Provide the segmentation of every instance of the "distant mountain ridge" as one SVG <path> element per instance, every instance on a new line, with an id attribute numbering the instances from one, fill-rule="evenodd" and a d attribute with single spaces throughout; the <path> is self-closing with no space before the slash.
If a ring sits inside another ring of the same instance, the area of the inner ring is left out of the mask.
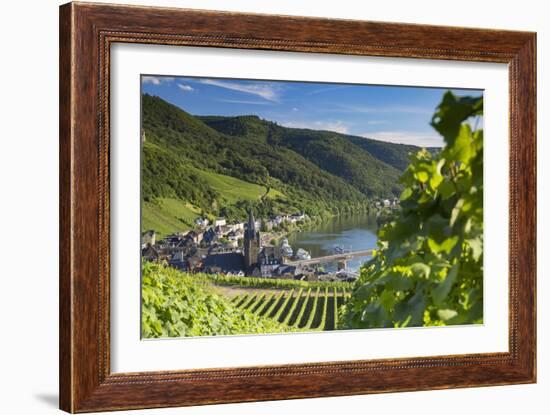
<path id="1" fill-rule="evenodd" d="M 142 150 L 142 195 L 145 206 L 157 212 L 145 221 L 144 227 L 154 226 L 162 209 L 162 200 L 179 200 L 190 209 L 188 215 L 179 210 L 177 220 L 187 227 L 192 226 L 189 219 L 198 212 L 209 216 L 225 216 L 229 218 L 242 218 L 251 207 L 261 216 L 302 210 L 313 216 L 344 213 L 365 208 L 372 199 L 398 196 L 402 189 L 397 180 L 408 163 L 408 153 L 419 149 L 418 147 L 389 143 L 327 131 L 288 128 L 252 115 L 231 117 L 219 116 L 194 116 L 158 97 L 144 94 L 142 98 L 142 125 L 144 140 Z M 247 183 L 259 186 L 257 193 L 265 188 L 265 197 L 249 197 Z M 225 195 L 230 188 L 243 189 L 241 194 L 233 192 L 230 198 Z"/>
<path id="2" fill-rule="evenodd" d="M 401 171 L 405 170 L 409 162 L 408 153 L 419 151 L 421 147 L 413 145 L 395 143 L 383 141 L 365 137 L 339 133 L 330 131 L 322 130 L 300 129 L 280 126 L 273 122 L 262 120 L 257 115 L 242 115 L 240 116 L 195 116 L 199 119 L 212 128 L 228 135 L 252 135 L 259 132 L 265 134 L 268 132 L 266 125 L 270 124 L 289 131 L 313 131 L 317 134 L 327 134 L 341 137 L 346 139 L 365 150 L 378 159 Z M 430 152 L 438 149 L 429 147 Z"/>

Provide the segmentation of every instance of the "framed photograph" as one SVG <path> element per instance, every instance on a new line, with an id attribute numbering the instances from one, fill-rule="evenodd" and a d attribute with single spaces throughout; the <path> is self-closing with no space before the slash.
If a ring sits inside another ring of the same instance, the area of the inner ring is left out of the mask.
<path id="1" fill-rule="evenodd" d="M 96 4 L 70 3 L 60 7 L 60 407 L 68 413 L 527 383 L 536 382 L 535 266 L 536 256 L 536 72 L 536 34 L 524 32 Z"/>

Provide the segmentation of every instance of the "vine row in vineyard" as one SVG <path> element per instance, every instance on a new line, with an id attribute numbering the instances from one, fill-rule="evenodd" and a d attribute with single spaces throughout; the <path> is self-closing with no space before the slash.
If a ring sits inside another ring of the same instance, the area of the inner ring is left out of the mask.
<path id="1" fill-rule="evenodd" d="M 341 288 L 318 287 L 314 289 L 310 288 L 306 289 L 302 288 L 268 294 L 264 293 L 248 293 L 237 296 L 233 299 L 233 303 L 240 309 L 249 311 L 258 316 L 269 318 L 297 330 L 311 331 L 334 330 L 338 325 L 338 310 L 349 296 L 349 292 Z"/>

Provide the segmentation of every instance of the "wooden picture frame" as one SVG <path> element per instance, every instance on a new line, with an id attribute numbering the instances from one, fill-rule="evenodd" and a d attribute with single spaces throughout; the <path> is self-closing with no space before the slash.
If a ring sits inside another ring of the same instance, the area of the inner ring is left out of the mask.
<path id="1" fill-rule="evenodd" d="M 536 33 L 280 16 L 82 3 L 70 3 L 60 7 L 60 408 L 69 412 L 83 412 L 282 399 L 527 383 L 536 381 L 536 319 L 535 315 L 536 251 Z M 295 364 L 276 366 L 135 373 L 110 373 L 109 274 L 110 255 L 109 238 L 109 78 L 110 46 L 116 42 L 339 54 L 505 63 L 509 65 L 510 144 L 509 337 L 509 352 L 413 358 Z"/>

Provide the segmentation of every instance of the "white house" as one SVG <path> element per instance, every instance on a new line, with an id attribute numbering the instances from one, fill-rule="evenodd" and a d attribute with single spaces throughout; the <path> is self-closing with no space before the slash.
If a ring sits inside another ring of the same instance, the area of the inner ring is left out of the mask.
<path id="1" fill-rule="evenodd" d="M 297 213 L 295 213 L 290 217 L 295 221 L 301 221 L 305 219 L 305 214 L 301 212 Z"/>
<path id="2" fill-rule="evenodd" d="M 156 232 L 153 230 L 147 230 L 142 236 L 142 248 L 144 248 L 149 245 L 155 245 L 156 239 Z"/>
<path id="3" fill-rule="evenodd" d="M 289 245 L 288 240 L 287 238 L 283 238 L 280 245 L 281 255 L 284 257 L 292 257 L 293 253 L 293 250 L 291 246 Z"/>
<path id="4" fill-rule="evenodd" d="M 208 226 L 209 222 L 210 221 L 206 218 L 199 217 L 195 219 L 195 224 L 199 226 L 204 228 L 204 227 Z"/>
<path id="5" fill-rule="evenodd" d="M 214 227 L 221 226 L 219 227 L 227 225 L 226 224 L 226 219 L 224 218 L 216 218 L 214 222 Z"/>
<path id="6" fill-rule="evenodd" d="M 228 225 L 229 230 L 235 232 L 244 230 L 244 222 L 233 222 Z"/>

